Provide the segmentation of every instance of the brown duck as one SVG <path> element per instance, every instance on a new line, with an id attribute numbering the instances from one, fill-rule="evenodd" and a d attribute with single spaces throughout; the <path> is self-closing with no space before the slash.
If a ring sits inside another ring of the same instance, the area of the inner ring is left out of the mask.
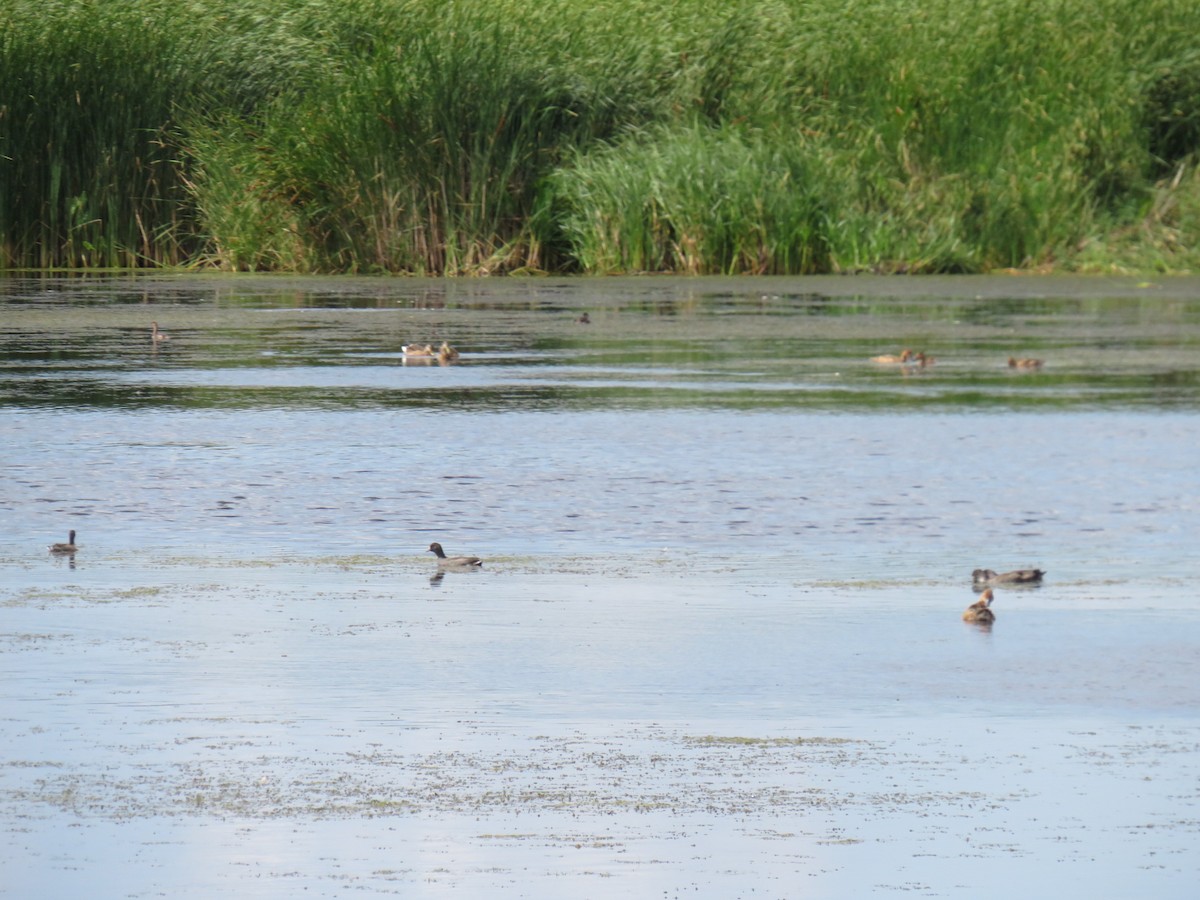
<path id="1" fill-rule="evenodd" d="M 1039 569 L 1031 569 L 1015 570 L 1003 573 L 998 573 L 989 569 L 975 569 L 972 574 L 972 580 L 975 585 L 982 586 L 1007 584 L 1008 585 L 1033 584 L 1040 583 L 1046 573 Z"/>
<path id="2" fill-rule="evenodd" d="M 912 350 L 905 348 L 899 355 L 889 354 L 871 357 L 869 361 L 882 364 L 904 364 L 915 358 Z"/>
<path id="3" fill-rule="evenodd" d="M 989 608 L 994 596 L 992 589 L 988 587 L 979 597 L 979 599 L 965 610 L 962 616 L 963 621 L 972 623 L 985 624 L 992 624 L 995 620 L 995 615 Z"/>
<path id="4" fill-rule="evenodd" d="M 49 546 L 48 551 L 53 554 L 74 554 L 79 549 L 75 543 L 76 531 L 70 529 L 69 534 L 68 542 L 64 543 L 55 543 Z"/>

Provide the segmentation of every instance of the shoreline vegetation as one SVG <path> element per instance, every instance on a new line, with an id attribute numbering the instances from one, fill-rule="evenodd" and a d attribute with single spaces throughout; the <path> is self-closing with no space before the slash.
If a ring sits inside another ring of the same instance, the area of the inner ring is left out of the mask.
<path id="1" fill-rule="evenodd" d="M 999 271 L 1190 272 L 1200 270 L 1200 46 L 1200 5 L 1190 0 L 745 0 L 722 5 L 688 0 L 591 4 L 575 0 L 460 2 L 456 0 L 8 0 L 0 25 L 0 268 L 210 267 L 235 271 L 468 275 L 539 273 L 800 274 L 856 271 L 931 273 Z"/>

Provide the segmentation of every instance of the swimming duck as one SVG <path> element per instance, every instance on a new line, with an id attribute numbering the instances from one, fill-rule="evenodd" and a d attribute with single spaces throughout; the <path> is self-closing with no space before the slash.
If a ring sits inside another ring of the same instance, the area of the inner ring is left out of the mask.
<path id="1" fill-rule="evenodd" d="M 962 616 L 963 621 L 982 624 L 992 624 L 996 617 L 989 607 L 994 597 L 992 589 L 988 587 L 979 597 L 977 601 L 968 607 L 964 612 Z"/>
<path id="2" fill-rule="evenodd" d="M 403 345 L 401 348 L 403 354 L 407 356 L 430 357 L 434 355 L 434 351 L 431 345 L 427 344 L 423 346 L 415 345 Z"/>
<path id="3" fill-rule="evenodd" d="M 168 334 L 159 331 L 156 321 L 151 323 L 151 338 L 153 342 L 157 342 L 169 340 L 170 338 Z"/>
<path id="4" fill-rule="evenodd" d="M 1043 364 L 1043 360 L 1034 358 L 1021 358 L 1009 357 L 1008 364 L 1009 368 L 1024 369 L 1037 369 L 1041 368 Z"/>
<path id="5" fill-rule="evenodd" d="M 74 554 L 78 549 L 75 543 L 76 530 L 69 530 L 69 538 L 67 543 L 55 543 L 49 546 L 49 552 L 53 554 Z"/>
<path id="6" fill-rule="evenodd" d="M 917 353 L 911 358 L 910 362 L 914 365 L 924 368 L 931 366 L 936 363 L 936 358 L 921 351 Z"/>
<path id="7" fill-rule="evenodd" d="M 482 560 L 477 557 L 460 556 L 452 557 L 447 557 L 441 545 L 437 542 L 432 542 L 429 548 L 429 552 L 433 552 L 437 558 L 439 567 L 456 568 L 461 568 L 482 567 Z"/>
<path id="8" fill-rule="evenodd" d="M 899 356 L 888 354 L 873 357 L 869 360 L 876 363 L 889 364 L 902 364 L 907 363 L 914 358 L 913 351 L 905 347 Z"/>
<path id="9" fill-rule="evenodd" d="M 451 362 L 459 358 L 459 352 L 446 342 L 443 342 L 438 352 L 438 362 L 445 363 Z"/>
<path id="10" fill-rule="evenodd" d="M 972 582 L 978 586 L 1005 584 L 1031 584 L 1040 583 L 1046 572 L 1039 569 L 1014 570 L 1006 573 L 998 573 L 989 569 L 975 569 L 972 574 Z"/>
<path id="11" fill-rule="evenodd" d="M 586 311 L 577 318 L 576 322 L 579 324 L 591 324 L 590 316 Z"/>

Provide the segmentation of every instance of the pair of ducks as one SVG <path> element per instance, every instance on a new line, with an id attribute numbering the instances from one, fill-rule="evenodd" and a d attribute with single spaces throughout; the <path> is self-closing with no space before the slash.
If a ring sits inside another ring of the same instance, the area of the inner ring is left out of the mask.
<path id="1" fill-rule="evenodd" d="M 915 352 L 905 347 L 899 355 L 887 354 L 871 357 L 870 361 L 881 364 L 896 364 L 924 368 L 933 364 L 936 360 L 922 352 Z M 1008 361 L 1009 368 L 1024 370 L 1034 370 L 1042 368 L 1044 360 L 1036 358 L 1019 358 L 1009 356 Z"/>
<path id="2" fill-rule="evenodd" d="M 440 543 L 434 541 L 429 548 L 429 552 L 433 552 L 437 558 L 439 568 L 476 568 L 482 566 L 482 560 L 473 556 L 463 556 L 447 557 Z M 70 530 L 67 543 L 55 543 L 49 546 L 49 552 L 53 554 L 74 554 L 79 549 L 75 542 L 76 536 L 76 530 Z"/>
<path id="3" fill-rule="evenodd" d="M 991 585 L 1007 584 L 1012 585 L 1026 585 L 1040 583 L 1045 572 L 1039 569 L 1016 570 L 1004 573 L 998 573 L 989 569 L 975 569 L 972 574 L 973 585 L 977 588 L 985 588 L 975 603 L 971 604 L 963 613 L 962 618 L 965 622 L 989 625 L 995 621 L 995 614 L 991 611 L 990 606 L 994 599 L 994 593 Z"/>
<path id="4" fill-rule="evenodd" d="M 935 358 L 926 354 L 922 351 L 915 352 L 905 347 L 899 355 L 887 354 L 871 357 L 870 361 L 880 364 L 896 364 L 924 368 L 936 362 Z"/>
<path id="5" fill-rule="evenodd" d="M 428 344 L 423 346 L 415 345 L 403 345 L 401 348 L 403 355 L 410 357 L 429 358 L 436 357 L 440 363 L 447 363 L 458 359 L 460 354 L 456 349 L 444 341 L 439 349 L 435 352 L 433 346 Z"/>

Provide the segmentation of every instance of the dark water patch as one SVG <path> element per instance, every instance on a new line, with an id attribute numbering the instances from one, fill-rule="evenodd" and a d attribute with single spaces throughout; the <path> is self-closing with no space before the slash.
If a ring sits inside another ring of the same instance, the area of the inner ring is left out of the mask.
<path id="1" fill-rule="evenodd" d="M 1184 295 L 1186 284 L 1168 283 L 1168 293 L 1125 282 L 1120 295 L 1103 296 L 1108 282 L 1044 280 L 824 280 L 823 291 L 770 291 L 771 282 L 662 279 L 472 284 L 381 279 L 179 278 L 69 280 L 30 305 L 31 279 L 0 280 L 5 313 L 0 335 L 0 369 L 7 375 L 0 401 L 9 406 L 90 404 L 99 407 L 247 408 L 311 404 L 319 408 L 411 405 L 507 408 L 653 406 L 875 409 L 899 403 L 912 408 L 982 409 L 1138 407 L 1195 408 L 1200 380 L 1200 302 Z M 402 345 L 449 340 L 463 353 L 458 365 L 443 367 L 403 358 Z M 870 357 L 906 346 L 931 353 L 938 361 L 929 368 L 873 365 Z M 154 309 L 91 302 L 106 291 L 119 300 L 132 279 L 143 293 L 162 292 Z M 1006 365 L 1009 355 L 1045 358 L 1039 371 L 1014 373 Z M 149 340 L 151 317 L 173 336 L 166 343 Z M 594 312 L 591 326 L 575 322 L 580 307 Z"/>

